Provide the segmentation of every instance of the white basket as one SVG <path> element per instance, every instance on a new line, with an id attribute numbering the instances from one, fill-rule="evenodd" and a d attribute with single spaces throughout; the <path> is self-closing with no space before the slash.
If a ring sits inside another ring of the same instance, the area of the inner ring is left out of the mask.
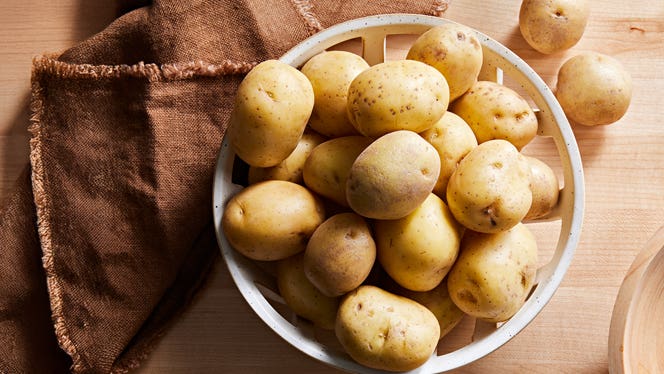
<path id="1" fill-rule="evenodd" d="M 550 261 L 538 269 L 535 288 L 522 308 L 508 321 L 499 325 L 476 322 L 472 341 L 461 348 L 443 355 L 434 355 L 422 366 L 411 373 L 437 373 L 455 369 L 483 357 L 500 347 L 526 327 L 548 302 L 559 285 L 571 261 L 580 236 L 584 204 L 584 188 L 582 164 L 574 135 L 568 122 L 554 95 L 542 79 L 520 58 L 501 44 L 476 31 L 483 48 L 484 62 L 481 75 L 483 79 L 492 79 L 501 83 L 503 75 L 520 86 L 535 106 L 539 123 L 538 135 L 552 137 L 561 161 L 564 185 L 557 208 L 547 219 L 560 220 L 561 226 L 557 245 Z M 221 147 L 215 174 L 213 194 L 214 220 L 219 244 L 230 273 L 240 292 L 259 317 L 282 338 L 304 353 L 322 362 L 347 371 L 361 373 L 375 373 L 382 372 L 359 365 L 327 340 L 318 340 L 310 324 L 284 312 L 283 301 L 276 291 L 275 281 L 267 270 L 233 250 L 225 238 L 221 228 L 221 219 L 226 201 L 244 187 L 233 183 L 233 169 L 236 158 L 225 138 Z M 280 60 L 298 68 L 311 57 L 342 42 L 357 38 L 362 38 L 363 56 L 371 65 L 384 61 L 386 35 L 407 34 L 421 34 L 431 27 L 452 21 L 429 16 L 405 14 L 372 16 L 348 21 L 326 29 L 305 40 L 283 55 Z"/>

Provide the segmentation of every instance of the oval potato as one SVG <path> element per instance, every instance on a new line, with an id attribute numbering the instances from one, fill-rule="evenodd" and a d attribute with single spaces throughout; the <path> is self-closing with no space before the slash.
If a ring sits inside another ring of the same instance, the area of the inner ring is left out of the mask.
<path id="1" fill-rule="evenodd" d="M 530 167 L 530 187 L 532 194 L 532 203 L 530 208 L 523 220 L 529 220 L 543 217 L 550 213 L 558 203 L 560 187 L 558 179 L 554 171 L 544 162 L 534 157 L 527 156 L 525 157 Z"/>
<path id="2" fill-rule="evenodd" d="M 549 54 L 568 49 L 578 43 L 584 33 L 590 12 L 589 2 L 585 0 L 523 0 L 519 14 L 519 28 L 522 35 L 529 45 L 540 53 Z"/>

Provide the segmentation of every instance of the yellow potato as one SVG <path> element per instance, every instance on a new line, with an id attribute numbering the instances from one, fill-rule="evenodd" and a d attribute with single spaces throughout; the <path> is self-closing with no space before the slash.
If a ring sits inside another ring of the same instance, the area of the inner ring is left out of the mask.
<path id="1" fill-rule="evenodd" d="M 530 169 L 528 163 L 512 144 L 504 140 L 491 140 L 478 145 L 462 160 L 450 179 L 447 188 L 447 201 L 450 210 L 458 222 L 471 230 L 488 233 L 493 233 L 507 230 L 519 223 L 526 215 L 532 203 L 532 193 L 530 189 Z"/>
<path id="2" fill-rule="evenodd" d="M 523 305 L 533 285 L 537 266 L 537 245 L 533 234 L 521 223 L 507 231 L 495 234 L 483 234 L 467 230 L 462 240 L 460 255 L 449 274 L 447 282 L 449 293 L 455 304 L 466 313 L 479 319 L 490 322 L 502 322 L 513 316 Z"/>
<path id="3" fill-rule="evenodd" d="M 440 159 L 434 147 L 413 131 L 399 130 L 382 136 L 369 145 L 357 158 L 351 167 L 346 183 L 346 196 L 349 206 L 357 213 L 367 218 L 384 219 L 396 219 L 404 217 L 416 209 L 429 195 L 437 181 L 440 170 Z"/>
<path id="4" fill-rule="evenodd" d="M 578 43 L 584 33 L 590 12 L 589 2 L 585 0 L 523 0 L 520 8 L 519 19 L 520 32 L 529 45 L 541 53 L 550 54 L 568 49 Z"/>
<path id="5" fill-rule="evenodd" d="M 537 120 L 533 111 L 526 100 L 513 90 L 507 87 L 491 81 L 477 81 L 472 88 L 452 104 L 450 110 L 465 120 L 474 132 L 479 143 L 494 139 L 503 139 L 509 141 L 520 150 L 536 136 L 538 128 Z"/>
<path id="6" fill-rule="evenodd" d="M 566 115 L 573 121 L 579 124 L 588 126 L 612 124 L 622 118 L 630 105 L 632 93 L 632 78 L 619 61 L 610 56 L 594 52 L 586 52 L 575 56 L 566 61 L 559 70 L 556 91 L 556 96 Z"/>
<path id="7" fill-rule="evenodd" d="M 335 330 L 336 336 L 347 353 L 358 363 L 372 368 L 391 371 L 406 371 L 414 369 L 425 363 L 435 350 L 440 334 L 438 321 L 431 311 L 413 300 L 390 293 L 377 287 L 364 285 L 349 293 L 342 299 L 337 316 Z"/>
<path id="8" fill-rule="evenodd" d="M 547 215 L 557 205 L 559 197 L 559 181 L 554 171 L 544 162 L 534 157 L 525 157 L 529 164 L 531 172 L 530 187 L 532 194 L 532 203 L 530 208 L 523 220 L 528 220 L 543 217 Z"/>
<path id="9" fill-rule="evenodd" d="M 306 159 L 314 148 L 326 140 L 324 137 L 312 131 L 305 131 L 295 149 L 289 156 L 276 166 L 265 168 L 250 166 L 248 173 L 248 180 L 249 184 L 254 184 L 261 181 L 272 180 L 284 180 L 300 184 L 303 184 L 303 170 Z"/>
<path id="10" fill-rule="evenodd" d="M 321 201 L 305 187 L 291 182 L 273 180 L 258 183 L 247 187 L 231 198 L 225 206 L 222 221 L 223 233 L 230 244 L 235 250 L 252 259 L 266 261 L 283 259 L 304 250 L 309 238 L 314 231 L 325 219 L 325 212 Z"/>
<path id="11" fill-rule="evenodd" d="M 432 192 L 445 200 L 447 184 L 457 165 L 465 155 L 478 145 L 478 143 L 472 130 L 462 118 L 451 112 L 446 112 L 440 120 L 430 129 L 419 134 L 433 146 L 438 152 L 441 162 L 440 174 Z"/>
<path id="12" fill-rule="evenodd" d="M 332 297 L 342 295 L 360 286 L 370 273 L 376 257 L 376 246 L 368 225 L 362 217 L 354 213 L 341 213 L 331 217 L 324 222 L 315 230 L 306 247 L 304 258 L 304 270 L 307 277 L 323 294 Z"/>
<path id="13" fill-rule="evenodd" d="M 359 74 L 351 83 L 349 88 L 347 106 L 349 119 L 355 128 L 362 134 L 369 137 L 378 137 L 392 131 L 401 130 L 410 130 L 416 132 L 424 131 L 434 125 L 446 111 L 449 103 L 449 88 L 444 76 L 436 69 L 419 61 L 409 60 L 389 61 L 375 65 Z"/>
<path id="14" fill-rule="evenodd" d="M 302 73 L 311 81 L 314 90 L 315 102 L 309 125 L 314 130 L 328 137 L 332 138 L 359 134 L 350 122 L 347 115 L 347 103 L 348 89 L 352 80 L 361 72 L 369 68 L 368 63 L 358 55 L 347 51 L 327 51 L 319 54 L 309 59 L 301 69 Z"/>
<path id="15" fill-rule="evenodd" d="M 428 198 L 410 214 L 400 219 L 392 220 L 378 220 L 374 222 L 374 229 L 379 262 L 388 274 L 402 287 L 415 291 L 428 291 L 434 288 L 443 280 L 455 261 L 459 250 L 462 228 L 456 221 L 443 201 L 437 195 L 429 194 Z"/>
<path id="16" fill-rule="evenodd" d="M 448 23 L 431 28 L 420 36 L 419 36 L 408 51 L 407 58 L 423 62 L 434 67 L 442 73 L 446 79 L 449 86 L 450 96 L 450 101 L 454 100 L 464 93 L 477 81 L 483 62 L 483 54 L 481 44 L 473 31 L 465 26 L 453 23 Z"/>
<path id="17" fill-rule="evenodd" d="M 344 207 L 348 206 L 346 195 L 346 182 L 352 165 L 357 157 L 372 141 L 372 139 L 357 135 L 331 139 L 319 145 L 314 148 L 305 162 L 303 169 L 303 176 L 304 182 L 308 188 L 321 195 Z"/>
<path id="18" fill-rule="evenodd" d="M 291 310 L 297 315 L 310 321 L 315 325 L 324 329 L 333 330 L 335 326 L 336 316 L 340 300 L 340 297 L 329 297 L 321 293 L 307 278 L 304 272 L 304 267 L 303 262 L 304 253 L 301 252 L 295 255 L 279 261 L 277 265 L 277 283 L 280 294 Z"/>
<path id="19" fill-rule="evenodd" d="M 236 154 L 249 165 L 259 167 L 270 167 L 278 164 L 288 157 L 296 147 L 310 117 L 314 103 L 313 89 L 307 77 L 298 70 L 278 60 L 267 60 L 254 67 L 244 78 L 238 88 L 226 135 L 229 137 L 229 143 Z"/>

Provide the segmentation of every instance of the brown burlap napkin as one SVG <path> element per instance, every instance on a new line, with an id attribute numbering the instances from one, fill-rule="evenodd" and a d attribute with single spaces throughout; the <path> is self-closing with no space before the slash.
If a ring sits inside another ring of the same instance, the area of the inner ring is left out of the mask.
<path id="1" fill-rule="evenodd" d="M 256 62 L 277 57 L 303 39 L 324 28 L 344 20 L 372 14 L 402 12 L 439 15 L 446 9 L 446 0 L 420 0 L 329 1 L 319 0 L 205 0 L 191 1 L 163 0 L 126 12 L 101 33 L 57 56 L 37 58 L 34 63 L 30 163 L 0 214 L 0 271 L 0 371 L 5 373 L 124 372 L 137 366 L 166 326 L 186 304 L 218 254 L 212 223 L 211 189 L 214 166 L 237 83 Z"/>

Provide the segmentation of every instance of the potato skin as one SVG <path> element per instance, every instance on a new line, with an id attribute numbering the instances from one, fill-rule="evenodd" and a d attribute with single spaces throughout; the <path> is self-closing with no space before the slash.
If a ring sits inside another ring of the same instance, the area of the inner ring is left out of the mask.
<path id="1" fill-rule="evenodd" d="M 314 101 L 313 89 L 307 77 L 298 70 L 278 60 L 266 60 L 253 68 L 243 79 L 238 88 L 227 131 L 230 145 L 237 155 L 249 165 L 259 167 L 272 167 L 283 161 L 296 147 L 313 109 Z"/>
<path id="2" fill-rule="evenodd" d="M 349 118 L 354 127 L 363 135 L 374 138 L 379 137 L 389 132 L 400 130 L 410 130 L 416 132 L 421 132 L 431 127 L 446 112 L 449 102 L 449 87 L 445 78 L 438 70 L 422 62 L 411 60 L 389 61 L 375 65 L 359 74 L 351 83 L 349 88 L 347 109 Z"/>
<path id="3" fill-rule="evenodd" d="M 222 227 L 224 235 L 233 248 L 244 255 L 255 260 L 269 261 L 283 259 L 304 250 L 309 238 L 314 231 L 325 219 L 325 213 L 322 201 L 303 186 L 290 182 L 285 181 L 271 180 L 252 185 L 244 189 L 230 199 L 224 209 L 222 220 Z"/>
<path id="4" fill-rule="evenodd" d="M 360 286 L 368 276 L 373 267 L 376 256 L 376 246 L 369 227 L 365 219 L 354 213 L 340 213 L 329 218 L 320 225 L 313 233 L 307 245 L 304 256 L 304 270 L 307 277 L 323 294 L 331 297 L 340 296 Z"/>
<path id="5" fill-rule="evenodd" d="M 556 96 L 568 118 L 579 124 L 587 126 L 606 125 L 614 123 L 623 117 L 630 105 L 633 87 L 631 75 L 624 68 L 618 60 L 610 56 L 595 52 L 584 52 L 569 59 L 562 65 L 558 73 L 558 79 L 556 89 Z"/>
<path id="6" fill-rule="evenodd" d="M 443 201 L 434 194 L 430 194 L 424 202 L 414 211 L 405 217 L 394 220 L 375 220 L 374 229 L 378 252 L 378 260 L 387 273 L 401 286 L 410 290 L 423 292 L 431 290 L 439 284 L 449 271 L 457 257 L 462 233 L 462 228 L 456 221 Z"/>
<path id="7" fill-rule="evenodd" d="M 357 213 L 367 218 L 382 219 L 396 219 L 401 218 L 409 214 L 419 206 L 428 196 L 437 181 L 440 170 L 440 159 L 434 147 L 413 131 L 401 130 L 389 133 L 377 139 L 360 154 L 351 167 L 346 184 L 346 196 L 349 206 Z"/>
<path id="8" fill-rule="evenodd" d="M 532 194 L 532 203 L 530 208 L 523 220 L 529 220 L 543 217 L 550 213 L 557 204 L 559 197 L 559 192 L 560 188 L 558 178 L 552 169 L 544 162 L 534 157 L 524 156 L 530 167 L 530 187 Z"/>
<path id="9" fill-rule="evenodd" d="M 568 49 L 578 43 L 584 33 L 590 12 L 588 1 L 584 0 L 523 0 L 519 14 L 519 26 L 521 34 L 530 46 L 539 52 L 545 54 L 550 54 Z"/>
<path id="10" fill-rule="evenodd" d="M 309 126 L 317 132 L 330 138 L 359 134 L 348 118 L 346 104 L 347 106 L 348 89 L 352 80 L 361 72 L 369 68 L 368 63 L 358 55 L 347 51 L 325 51 L 308 60 L 300 70 L 310 81 L 314 90 L 315 102 L 312 114 L 309 121 Z"/>
<path id="11" fill-rule="evenodd" d="M 495 234 L 484 234 L 471 231 L 467 231 L 462 239 L 460 255 L 449 274 L 447 283 L 450 296 L 456 305 L 467 314 L 488 322 L 501 322 L 510 318 L 521 308 L 533 285 L 537 264 L 537 245 L 534 237 L 524 224 L 520 224 L 507 231 Z"/>
<path id="12" fill-rule="evenodd" d="M 336 317 L 340 299 L 339 297 L 330 297 L 323 294 L 309 281 L 304 272 L 304 252 L 300 253 L 278 261 L 277 266 L 277 284 L 280 294 L 286 303 L 295 314 L 310 321 L 315 325 L 326 330 L 334 330 Z"/>
<path id="13" fill-rule="evenodd" d="M 451 212 L 459 223 L 471 230 L 487 233 L 493 233 L 507 230 L 521 221 L 527 213 L 532 203 L 532 193 L 530 189 L 530 168 L 525 159 L 512 144 L 504 140 L 491 140 L 477 146 L 462 160 L 450 179 L 447 188 L 447 202 Z"/>
<path id="14" fill-rule="evenodd" d="M 451 105 L 450 110 L 465 120 L 474 132 L 479 143 L 494 139 L 503 139 L 509 141 L 520 150 L 536 136 L 538 128 L 537 120 L 533 111 L 526 100 L 513 90 L 507 87 L 491 81 L 478 81 L 463 95 Z"/>
<path id="15" fill-rule="evenodd" d="M 459 24 L 448 23 L 431 28 L 418 37 L 409 50 L 406 58 L 423 62 L 435 68 L 443 74 L 449 86 L 450 96 L 450 102 L 462 95 L 477 81 L 483 62 L 483 53 L 481 45 L 474 32 L 469 28 Z"/>
<path id="16" fill-rule="evenodd" d="M 372 368 L 390 371 L 407 371 L 417 368 L 426 362 L 436 347 L 440 335 L 439 324 L 432 312 L 413 300 L 390 293 L 374 286 L 363 285 L 348 294 L 342 299 L 336 319 L 335 333 L 346 352 L 358 363 Z"/>

